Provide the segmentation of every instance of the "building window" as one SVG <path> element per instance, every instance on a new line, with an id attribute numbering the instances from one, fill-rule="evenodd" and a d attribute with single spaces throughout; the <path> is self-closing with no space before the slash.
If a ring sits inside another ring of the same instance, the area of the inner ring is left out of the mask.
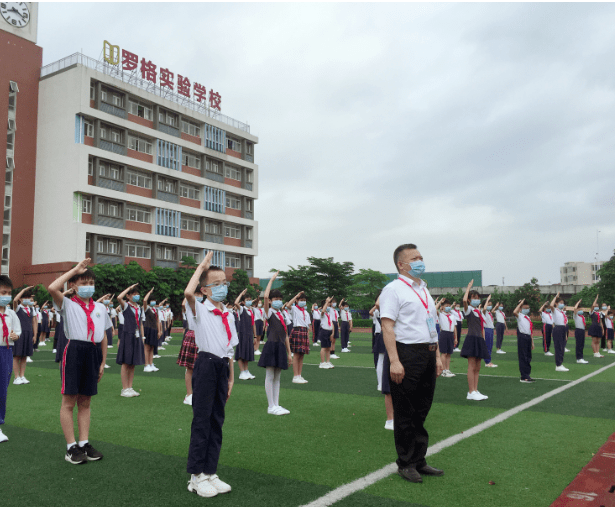
<path id="1" fill-rule="evenodd" d="M 247 228 L 246 231 L 246 239 L 248 240 L 252 240 L 253 238 L 253 229 L 251 228 Z"/>
<path id="2" fill-rule="evenodd" d="M 241 170 L 234 167 L 227 166 L 226 169 L 226 177 L 234 180 L 241 181 Z"/>
<path id="3" fill-rule="evenodd" d="M 192 250 L 179 250 L 179 260 L 183 260 L 184 257 L 188 257 L 194 259 L 195 262 L 199 263 L 200 261 L 200 253 Z"/>
<path id="4" fill-rule="evenodd" d="M 98 205 L 98 214 L 101 215 L 117 218 L 121 218 L 122 216 L 121 211 L 122 207 L 121 203 L 116 202 L 112 201 L 103 200 L 99 200 Z"/>
<path id="5" fill-rule="evenodd" d="M 225 236 L 231 238 L 237 239 L 241 239 L 241 229 L 236 227 L 229 226 L 225 226 Z"/>
<path id="6" fill-rule="evenodd" d="M 173 127 L 177 127 L 177 116 L 169 112 L 161 110 L 159 113 L 159 122 Z"/>
<path id="7" fill-rule="evenodd" d="M 135 116 L 138 116 L 147 120 L 152 121 L 153 119 L 153 112 L 151 106 L 140 102 L 135 101 L 131 99 L 129 101 L 129 113 Z"/>
<path id="8" fill-rule="evenodd" d="M 97 240 L 97 253 L 108 254 L 119 254 L 119 241 L 114 239 L 101 238 Z"/>
<path id="9" fill-rule="evenodd" d="M 127 170 L 127 184 L 147 189 L 152 189 L 152 177 L 144 173 L 139 172 L 132 170 Z"/>
<path id="10" fill-rule="evenodd" d="M 201 166 L 201 161 L 200 157 L 192 155 L 193 154 L 187 153 L 182 151 L 182 164 L 189 167 L 195 168 L 200 170 Z"/>
<path id="11" fill-rule="evenodd" d="M 177 192 L 177 182 L 162 177 L 158 177 L 158 190 L 174 194 L 178 193 Z"/>
<path id="12" fill-rule="evenodd" d="M 85 251 L 86 253 L 90 253 L 90 246 L 91 248 L 90 238 L 88 237 L 86 237 L 85 247 Z"/>
<path id="13" fill-rule="evenodd" d="M 7 150 L 12 151 L 14 150 L 14 142 L 15 136 L 14 132 L 7 132 Z"/>
<path id="14" fill-rule="evenodd" d="M 19 89 L 17 83 L 13 81 L 9 81 L 9 91 L 12 92 L 19 92 Z"/>
<path id="15" fill-rule="evenodd" d="M 92 214 L 92 201 L 91 196 L 82 196 L 82 213 Z M 85 250 L 88 251 L 90 250 Z"/>
<path id="16" fill-rule="evenodd" d="M 88 137 L 93 138 L 94 136 L 93 129 L 94 131 L 94 124 L 89 121 L 84 119 L 83 125 L 84 129 L 84 135 Z"/>
<path id="17" fill-rule="evenodd" d="M 95 100 L 95 86 L 96 85 L 92 84 L 90 86 L 90 98 L 91 100 Z M 88 250 L 87 250 L 85 251 L 90 251 Z"/>
<path id="18" fill-rule="evenodd" d="M 182 120 L 182 132 L 183 132 L 196 137 L 200 137 L 200 127 L 189 122 Z"/>
<path id="19" fill-rule="evenodd" d="M 9 110 L 9 114 L 14 116 L 15 111 L 16 107 L 16 94 L 14 93 L 10 93 L 9 96 L 9 107 L 8 105 Z"/>
<path id="20" fill-rule="evenodd" d="M 246 181 L 249 183 L 253 183 L 253 171 L 246 171 Z"/>
<path id="21" fill-rule="evenodd" d="M 194 232 L 200 232 L 200 219 L 186 216 L 182 216 L 181 225 L 182 230 Z"/>
<path id="22" fill-rule="evenodd" d="M 227 137 L 227 149 L 230 149 L 234 151 L 241 152 L 242 150 L 241 146 L 241 142 Z"/>
<path id="23" fill-rule="evenodd" d="M 245 268 L 248 269 L 252 269 L 253 260 L 252 257 L 246 257 L 245 260 Z"/>
<path id="24" fill-rule="evenodd" d="M 157 255 L 158 259 L 164 260 L 168 260 L 172 261 L 176 260 L 176 252 L 175 248 L 166 246 L 158 246 L 157 249 Z"/>
<path id="25" fill-rule="evenodd" d="M 218 223 L 206 222 L 205 228 L 205 232 L 209 234 L 218 235 L 222 234 L 221 233 L 221 225 Z"/>
<path id="26" fill-rule="evenodd" d="M 104 89 L 102 89 L 101 92 L 101 100 L 105 102 L 107 102 L 107 91 Z"/>
<path id="27" fill-rule="evenodd" d="M 94 174 L 94 162 L 92 158 L 89 158 L 88 163 L 88 176 L 93 176 Z"/>
<path id="28" fill-rule="evenodd" d="M 227 254 L 225 257 L 226 257 L 226 267 L 233 268 L 241 268 L 241 260 L 239 257 L 233 256 Z"/>
<path id="29" fill-rule="evenodd" d="M 247 199 L 246 202 L 246 211 L 250 212 L 254 210 L 252 208 L 253 206 L 253 200 L 251 199 Z"/>
<path id="30" fill-rule="evenodd" d="M 148 140 L 135 136 L 129 135 L 128 140 L 129 138 L 129 149 L 150 155 L 152 155 L 152 143 Z"/>
<path id="31" fill-rule="evenodd" d="M 123 105 L 123 97 L 119 95 L 113 94 L 113 104 L 117 107 L 122 107 Z"/>
<path id="32" fill-rule="evenodd" d="M 110 127 L 104 126 L 100 126 L 100 135 L 101 139 L 105 140 L 110 141 L 117 144 L 121 144 L 122 140 L 122 131 L 118 129 Z"/>
<path id="33" fill-rule="evenodd" d="M 235 197 L 231 196 L 227 196 L 226 199 L 226 207 L 233 209 L 240 210 L 241 210 L 241 200 Z"/>
<path id="34" fill-rule="evenodd" d="M 253 155 L 253 144 L 248 142 L 246 144 L 246 151 L 248 155 Z"/>
<path id="35" fill-rule="evenodd" d="M 222 169 L 222 164 L 217 161 L 207 159 L 206 162 L 206 171 L 209 171 L 214 173 L 221 174 L 222 172 L 221 167 Z"/>
<path id="36" fill-rule="evenodd" d="M 128 257 L 136 258 L 151 259 L 151 248 L 148 244 L 136 243 L 125 243 L 125 255 Z"/>
<path id="37" fill-rule="evenodd" d="M 184 184 L 180 184 L 180 196 L 182 197 L 196 200 L 200 200 L 200 190 L 196 187 L 189 185 Z"/>
<path id="38" fill-rule="evenodd" d="M 99 176 L 109 179 L 111 179 L 119 181 L 123 180 L 121 167 L 115 164 L 107 163 L 109 162 L 99 161 Z"/>
<path id="39" fill-rule="evenodd" d="M 151 222 L 151 212 L 144 208 L 134 207 L 128 207 L 127 205 L 126 212 L 126 219 L 132 221 L 148 224 L 152 223 Z"/>

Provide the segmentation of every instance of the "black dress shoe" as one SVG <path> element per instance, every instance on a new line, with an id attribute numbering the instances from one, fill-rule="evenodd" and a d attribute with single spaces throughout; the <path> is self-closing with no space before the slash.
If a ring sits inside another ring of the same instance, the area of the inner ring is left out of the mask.
<path id="1" fill-rule="evenodd" d="M 422 477 L 416 469 L 417 468 L 409 467 L 407 468 L 399 468 L 398 473 L 401 477 L 410 482 L 417 483 L 422 483 L 423 481 Z"/>
<path id="2" fill-rule="evenodd" d="M 442 476 L 444 475 L 444 471 L 439 469 L 437 469 L 428 465 L 426 465 L 420 468 L 417 468 L 417 472 L 420 474 L 425 475 L 438 476 Z"/>

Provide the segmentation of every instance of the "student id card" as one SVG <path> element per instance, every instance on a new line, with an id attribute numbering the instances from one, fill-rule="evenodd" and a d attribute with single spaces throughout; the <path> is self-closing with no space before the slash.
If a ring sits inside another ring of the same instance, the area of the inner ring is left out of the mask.
<path id="1" fill-rule="evenodd" d="M 429 314 L 426 320 L 430 334 L 431 339 L 432 338 L 436 338 L 437 336 L 437 331 L 433 317 Z"/>

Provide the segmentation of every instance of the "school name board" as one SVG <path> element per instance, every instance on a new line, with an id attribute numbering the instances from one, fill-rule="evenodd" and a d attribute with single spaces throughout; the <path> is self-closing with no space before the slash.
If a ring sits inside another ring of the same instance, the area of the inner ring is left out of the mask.
<path id="1" fill-rule="evenodd" d="M 221 95 L 210 88 L 208 97 L 206 87 L 179 74 L 175 78 L 175 73 L 166 68 L 159 67 L 150 60 L 143 57 L 139 60 L 138 55 L 122 48 L 121 53 L 119 45 L 111 45 L 108 41 L 104 41 L 103 48 L 104 60 L 111 65 L 119 66 L 121 61 L 121 66 L 122 70 L 129 71 L 139 70 L 141 74 L 141 78 L 154 84 L 158 84 L 162 88 L 167 88 L 195 101 L 207 104 L 208 99 L 210 109 L 221 110 Z"/>

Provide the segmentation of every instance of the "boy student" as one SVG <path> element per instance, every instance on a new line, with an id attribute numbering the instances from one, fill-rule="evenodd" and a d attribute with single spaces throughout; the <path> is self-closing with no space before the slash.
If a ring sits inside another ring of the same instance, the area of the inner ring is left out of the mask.
<path id="1" fill-rule="evenodd" d="M 338 321 L 339 317 L 339 314 L 336 309 L 337 305 L 336 299 L 333 297 L 331 300 L 330 306 L 328 310 L 332 322 L 333 328 L 333 332 L 331 340 L 330 358 L 335 359 L 340 359 L 335 353 L 335 346 L 336 340 L 339 336 L 339 325 Z"/>
<path id="2" fill-rule="evenodd" d="M 329 369 L 334 368 L 333 364 L 330 362 L 331 354 L 331 348 L 333 340 L 334 331 L 333 330 L 333 317 L 328 307 L 331 302 L 332 298 L 328 297 L 325 301 L 322 307 L 321 315 L 321 322 L 319 330 L 318 340 L 321 345 L 321 350 L 320 354 L 321 360 L 319 368 L 324 369 Z"/>
<path id="3" fill-rule="evenodd" d="M 350 312 L 348 303 L 342 298 L 341 305 L 342 309 L 341 316 L 341 332 L 342 352 L 350 352 L 348 347 L 349 339 L 350 332 L 352 332 L 353 328 L 352 316 Z"/>
<path id="4" fill-rule="evenodd" d="M 453 350 L 453 352 L 460 352 L 459 344 L 461 340 L 464 315 L 460 308 L 460 304 L 456 302 L 454 309 L 452 313 L 456 321 L 455 325 L 457 330 L 457 344 Z"/>
<path id="5" fill-rule="evenodd" d="M 518 354 L 519 368 L 521 376 L 520 383 L 531 383 L 535 381 L 530 375 L 531 369 L 532 350 L 534 349 L 534 345 L 532 337 L 533 325 L 530 316 L 530 306 L 524 299 L 519 302 L 513 313 L 517 319 L 517 336 Z"/>
<path id="6" fill-rule="evenodd" d="M 72 464 L 81 464 L 102 459 L 103 455 L 89 444 L 90 410 L 91 397 L 97 394 L 97 384 L 103 376 L 107 350 L 106 329 L 113 326 L 103 304 L 95 302 L 92 298 L 95 291 L 95 274 L 87 268 L 91 260 L 87 258 L 49 285 L 48 290 L 53 299 L 56 308 L 61 314 L 65 332 L 68 342 L 64 350 L 61 364 L 62 400 L 60 416 L 61 424 L 67 444 L 65 460 Z M 79 442 L 75 438 L 73 420 L 73 411 L 76 403 L 78 408 Z M 69 299 L 62 294 L 65 283 L 75 290 L 75 296 Z"/>
<path id="7" fill-rule="evenodd" d="M 498 302 L 495 306 L 496 310 L 495 314 L 496 318 L 496 324 L 495 328 L 496 332 L 496 354 L 506 354 L 506 352 L 501 349 L 503 341 L 505 331 L 507 330 L 506 317 L 504 311 L 504 306 Z"/>
<path id="8" fill-rule="evenodd" d="M 553 328 L 553 316 L 551 310 L 548 306 L 548 302 L 545 302 L 540 309 L 542 323 L 543 349 L 544 347 L 545 356 L 552 356 L 554 355 L 549 351 L 551 343 Z"/>
<path id="9" fill-rule="evenodd" d="M 614 325 L 613 320 L 615 312 L 608 307 L 607 310 L 605 322 L 606 331 L 607 339 L 606 337 L 607 343 L 607 353 L 611 354 L 615 354 L 615 350 L 613 349 L 614 329 Z"/>
<path id="10" fill-rule="evenodd" d="M 187 320 L 194 319 L 195 341 L 199 352 L 195 362 L 192 380 L 193 392 L 193 418 L 187 464 L 187 472 L 191 474 L 188 490 L 204 497 L 211 497 L 231 491 L 231 486 L 221 481 L 216 474 L 222 441 L 222 428 L 225 416 L 225 405 L 230 396 L 234 382 L 233 369 L 233 347 L 239 343 L 233 316 L 222 303 L 228 292 L 228 286 L 224 269 L 210 265 L 214 252 L 209 251 L 194 272 L 185 290 Z M 200 283 L 202 295 L 207 297 L 205 303 L 196 305 L 195 290 Z"/>
<path id="11" fill-rule="evenodd" d="M 458 344 L 456 320 L 452 314 L 452 306 L 443 297 L 436 306 L 436 311 L 438 311 L 438 317 L 441 331 L 438 337 L 439 347 L 443 368 L 442 377 L 453 377 L 456 375 L 450 371 L 450 360 L 453 350 Z"/>
<path id="12" fill-rule="evenodd" d="M 575 338 L 576 346 L 575 350 L 577 362 L 579 364 L 586 364 L 589 362 L 583 359 L 583 350 L 585 342 L 586 324 L 584 313 L 583 309 L 578 309 L 581 301 L 580 299 L 574 306 L 573 315 L 575 326 Z"/>
<path id="13" fill-rule="evenodd" d="M 313 324 L 312 329 L 313 336 L 312 337 L 313 345 L 320 345 L 318 341 L 318 336 L 320 327 L 321 319 L 321 313 L 318 304 L 314 303 L 312 306 L 312 320 Z"/>
<path id="14" fill-rule="evenodd" d="M 15 343 L 13 349 L 13 363 L 14 379 L 13 384 L 17 385 L 30 383 L 25 377 L 25 373 L 27 358 L 33 354 L 33 347 L 36 334 L 37 318 L 30 305 L 32 304 L 32 285 L 21 290 L 16 296 L 13 301 L 13 309 L 19 318 L 22 332 L 19 338 Z"/>
<path id="15" fill-rule="evenodd" d="M 8 440 L 8 437 L 2 432 L 1 425 L 5 423 L 7 391 L 12 371 L 13 351 L 14 342 L 18 340 L 21 333 L 21 326 L 20 321 L 15 312 L 10 309 L 11 297 L 13 285 L 9 277 L 2 275 L 0 278 L 0 318 L 2 326 L 2 331 L 0 335 L 0 443 Z"/>
<path id="16" fill-rule="evenodd" d="M 568 319 L 565 312 L 565 301 L 560 297 L 558 292 L 549 305 L 552 311 L 554 323 L 553 334 L 553 339 L 555 354 L 556 371 L 561 372 L 566 372 L 570 370 L 563 366 L 564 354 L 567 349 L 565 348 L 568 325 Z"/>

